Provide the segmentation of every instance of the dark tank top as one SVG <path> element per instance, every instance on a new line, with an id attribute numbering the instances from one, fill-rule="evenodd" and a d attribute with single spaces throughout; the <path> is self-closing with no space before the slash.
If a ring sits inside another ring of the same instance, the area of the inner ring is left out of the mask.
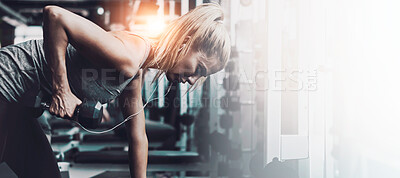
<path id="1" fill-rule="evenodd" d="M 1 99 L 11 102 L 22 102 L 29 106 L 33 97 L 37 95 L 38 91 L 42 91 L 49 98 L 52 88 L 51 72 L 47 62 L 44 56 L 43 44 L 43 40 L 31 40 L 21 43 L 5 47 L 0 49 L 0 89 Z M 124 89 L 133 78 L 127 78 L 118 70 L 111 68 L 101 68 L 92 62 L 86 58 L 79 53 L 72 45 L 68 45 L 66 52 L 66 64 L 68 81 L 72 92 L 81 100 L 94 100 L 103 103 L 109 102 L 119 96 Z M 146 44 L 145 58 L 148 56 L 150 49 L 150 44 L 148 40 L 138 35 L 132 33 L 131 35 L 137 36 L 144 40 Z M 139 67 L 143 65 L 145 59 L 142 59 L 142 62 Z"/>

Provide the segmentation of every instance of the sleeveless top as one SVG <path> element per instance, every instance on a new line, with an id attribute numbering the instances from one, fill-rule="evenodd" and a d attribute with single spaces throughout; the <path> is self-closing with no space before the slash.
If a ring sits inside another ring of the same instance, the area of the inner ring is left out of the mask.
<path id="1" fill-rule="evenodd" d="M 49 99 L 52 89 L 52 79 L 50 68 L 44 56 L 43 44 L 43 40 L 30 40 L 25 42 L 14 45 L 10 45 L 0 49 L 0 95 L 0 99 L 4 99 L 10 102 L 21 102 L 29 106 L 33 97 L 37 95 L 38 91 L 42 91 Z M 67 48 L 65 57 L 68 81 L 72 92 L 81 100 L 94 100 L 103 103 L 109 102 L 119 96 L 124 89 L 134 77 L 128 78 L 124 77 L 123 73 L 113 68 L 102 68 L 98 67 L 79 53 L 70 43 Z M 139 37 L 146 42 L 146 47 L 145 57 L 138 68 L 141 68 L 150 51 L 150 43 L 147 39 L 133 33 L 128 34 Z"/>

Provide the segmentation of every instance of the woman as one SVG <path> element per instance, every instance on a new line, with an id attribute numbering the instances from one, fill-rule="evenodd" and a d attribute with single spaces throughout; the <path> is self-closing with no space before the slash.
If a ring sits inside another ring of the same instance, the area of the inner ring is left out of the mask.
<path id="1" fill-rule="evenodd" d="M 161 73 L 165 73 L 170 82 L 187 82 L 192 85 L 210 75 L 222 69 L 225 65 L 229 57 L 230 49 L 229 36 L 222 23 L 223 13 L 219 5 L 210 3 L 201 5 L 183 16 L 172 22 L 158 40 L 151 42 L 147 39 L 137 35 L 122 31 L 116 32 L 107 32 L 91 22 L 62 8 L 54 6 L 47 6 L 43 9 L 44 17 L 43 29 L 44 33 L 44 40 L 34 40 L 0 49 L 0 63 L 1 81 L 0 91 L 1 95 L 0 106 L 0 162 L 5 162 L 21 177 L 27 176 L 42 177 L 59 177 L 56 167 L 52 166 L 55 162 L 48 143 L 44 141 L 44 135 L 33 134 L 18 130 L 21 124 L 36 133 L 39 128 L 36 123 L 26 125 L 25 117 L 23 121 L 8 117 L 16 113 L 11 113 L 16 108 L 14 103 L 29 105 L 38 91 L 44 91 L 49 97 L 50 106 L 49 110 L 52 114 L 62 117 L 72 117 L 76 106 L 81 104 L 83 99 L 96 100 L 104 103 L 112 100 L 119 96 L 120 106 L 125 117 L 137 112 L 143 107 L 141 95 L 141 69 L 152 68 L 159 69 Z M 130 169 L 132 177 L 146 177 L 147 156 L 148 144 L 145 129 L 144 113 L 142 111 L 126 124 L 128 129 Z M 28 166 L 30 160 L 23 160 L 33 152 L 35 156 L 34 161 L 40 160 L 41 164 L 33 169 Z M 22 152 L 14 147 L 24 145 L 30 151 Z M 24 142 L 12 145 L 9 140 L 24 139 Z M 28 135 L 34 141 L 31 145 L 26 145 Z"/>

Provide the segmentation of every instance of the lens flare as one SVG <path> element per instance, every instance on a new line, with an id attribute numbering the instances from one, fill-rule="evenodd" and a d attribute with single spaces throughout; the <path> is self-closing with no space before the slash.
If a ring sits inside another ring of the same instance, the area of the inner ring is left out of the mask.
<path id="1" fill-rule="evenodd" d="M 149 36 L 154 37 L 156 37 L 160 35 L 165 28 L 166 26 L 164 19 L 159 17 L 149 17 L 147 20 L 147 29 Z"/>

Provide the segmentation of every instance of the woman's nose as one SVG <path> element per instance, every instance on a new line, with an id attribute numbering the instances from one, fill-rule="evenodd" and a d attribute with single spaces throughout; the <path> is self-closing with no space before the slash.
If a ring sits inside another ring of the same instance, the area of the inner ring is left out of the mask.
<path id="1" fill-rule="evenodd" d="M 188 81 L 190 85 L 194 85 L 197 80 L 199 77 L 197 76 L 190 76 L 192 77 L 188 77 Z"/>

